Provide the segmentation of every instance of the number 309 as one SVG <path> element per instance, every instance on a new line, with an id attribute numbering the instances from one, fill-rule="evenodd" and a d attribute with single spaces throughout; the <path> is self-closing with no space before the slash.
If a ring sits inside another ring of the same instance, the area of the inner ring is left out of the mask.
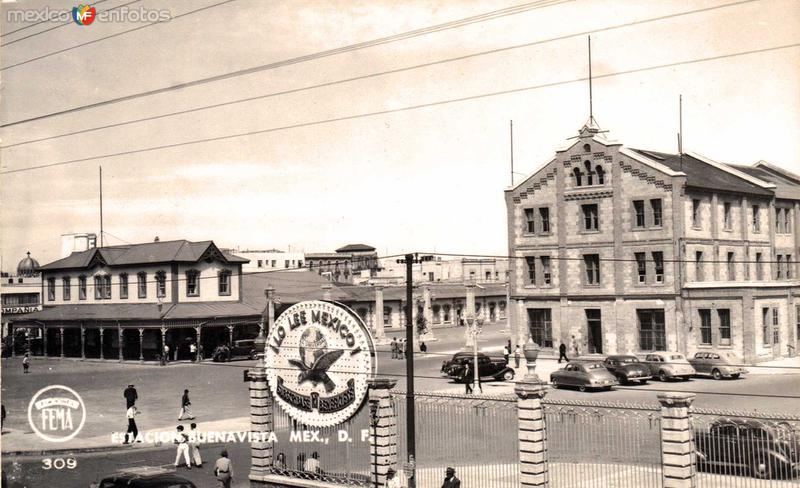
<path id="1" fill-rule="evenodd" d="M 74 458 L 56 458 L 52 459 L 50 458 L 46 458 L 42 460 L 43 466 L 41 467 L 45 470 L 55 469 L 57 470 L 68 469 L 72 469 L 76 468 L 77 464 L 77 460 Z"/>

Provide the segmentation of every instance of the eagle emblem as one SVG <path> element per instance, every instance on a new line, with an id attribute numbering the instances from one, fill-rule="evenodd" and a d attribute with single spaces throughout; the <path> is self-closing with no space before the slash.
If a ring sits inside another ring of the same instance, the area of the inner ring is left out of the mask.
<path id="1" fill-rule="evenodd" d="M 314 387 L 322 383 L 327 393 L 332 392 L 336 386 L 332 379 L 328 376 L 327 372 L 336 360 L 343 354 L 344 350 L 327 351 L 327 342 L 319 329 L 315 327 L 310 327 L 302 333 L 299 342 L 299 350 L 300 360 L 292 359 L 287 360 L 290 364 L 301 370 L 298 376 L 298 383 L 311 382 Z"/>

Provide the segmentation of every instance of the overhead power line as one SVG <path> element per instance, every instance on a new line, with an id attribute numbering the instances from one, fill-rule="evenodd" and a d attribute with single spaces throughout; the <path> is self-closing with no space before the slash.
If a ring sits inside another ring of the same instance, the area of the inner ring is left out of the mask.
<path id="1" fill-rule="evenodd" d="M 13 30 L 0 35 L 0 39 L 1 38 L 11 35 L 17 32 L 31 28 L 40 25 L 49 21 L 50 20 L 42 20 L 22 27 L 18 29 Z M 98 0 L 91 4 L 95 6 L 108 0 Z M 70 21 L 61 25 L 68 25 L 73 22 Z M 47 30 L 52 30 L 51 28 Z M 46 31 L 41 31 L 44 32 Z M 2 44 L 5 45 L 7 44 Z"/>
<path id="2" fill-rule="evenodd" d="M 3 67 L 0 71 L 3 71 L 56 55 L 109 39 L 118 37 L 128 33 L 138 31 L 156 25 L 166 24 L 160 20 L 150 23 L 127 30 L 96 39 L 55 51 L 7 66 Z M 236 1 L 234 0 L 227 0 L 170 17 L 170 21 L 200 12 Z M 16 122 L 0 126 L 3 127 L 22 122 Z"/>
<path id="3" fill-rule="evenodd" d="M 760 0 L 745 0 L 737 2 L 654 17 L 556 37 L 479 52 L 456 57 L 389 70 L 282 91 L 275 92 L 218 103 L 172 112 L 78 130 L 61 134 L 0 146 L 3 149 L 97 131 L 180 115 L 202 111 L 279 96 L 368 79 L 447 63 L 539 45 L 547 43 L 630 27 L 720 9 L 754 2 Z"/>
<path id="4" fill-rule="evenodd" d="M 475 23 L 482 22 L 563 3 L 571 2 L 576 0 L 540 0 L 533 2 L 475 16 L 372 40 L 271 63 L 177 84 L 80 106 L 16 121 L 0 125 L 0 127 L 7 127 L 88 109 L 182 89 L 207 83 L 218 81 L 309 61 L 389 43 L 421 36 L 436 32 L 457 28 Z M 83 46 L 90 43 L 85 43 L 46 55 L 48 56 Z M 89 42 L 97 42 L 114 36 L 110 36 Z M 9 69 L 24 63 L 19 63 L 2 69 Z M 133 30 L 129 30 L 114 35 L 118 36 Z M 26 63 L 43 57 L 38 57 L 25 62 Z"/>
<path id="5" fill-rule="evenodd" d="M 300 128 L 358 119 L 450 104 L 546 88 L 572 83 L 587 81 L 587 76 L 577 78 L 523 87 L 420 104 L 397 108 L 351 115 L 245 132 L 148 147 L 87 157 L 54 162 L 23 168 L 0 171 L 0 174 L 10 174 L 72 164 L 99 159 L 103 159 L 174 148 L 208 142 L 213 142 Z M 791 44 L 751 50 L 650 66 L 597 75 L 593 75 L 593 80 L 645 72 L 661 69 L 768 52 L 799 47 L 800 42 Z"/>

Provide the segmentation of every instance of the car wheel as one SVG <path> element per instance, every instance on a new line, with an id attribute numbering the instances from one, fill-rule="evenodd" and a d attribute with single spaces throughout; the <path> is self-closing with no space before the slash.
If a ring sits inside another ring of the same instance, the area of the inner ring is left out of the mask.
<path id="1" fill-rule="evenodd" d="M 502 379 L 506 381 L 511 381 L 514 379 L 515 375 L 514 371 L 512 370 L 508 370 L 503 374 Z"/>
<path id="2" fill-rule="evenodd" d="M 624 375 L 620 375 L 616 377 L 621 385 L 627 385 L 628 383 L 627 377 Z"/>
<path id="3" fill-rule="evenodd" d="M 740 373 L 736 373 L 731 375 L 732 379 L 739 379 L 740 377 Z"/>
<path id="4" fill-rule="evenodd" d="M 257 351 L 252 351 L 250 355 L 250 359 L 253 360 L 254 360 L 258 359 L 258 355 Z"/>
<path id="5" fill-rule="evenodd" d="M 579 385 L 578 390 L 581 392 L 585 392 L 587 388 L 586 387 L 585 385 Z"/>
<path id="6" fill-rule="evenodd" d="M 769 458 L 762 455 L 755 455 L 751 463 L 751 474 L 755 477 L 761 479 L 772 479 L 772 467 Z"/>
<path id="7" fill-rule="evenodd" d="M 665 382 L 669 379 L 668 378 L 667 375 L 665 371 L 661 370 L 658 375 L 660 381 Z"/>
<path id="8" fill-rule="evenodd" d="M 714 380 L 720 380 L 722 379 L 722 375 L 720 371 L 718 369 L 714 369 L 712 372 L 712 376 Z"/>
<path id="9" fill-rule="evenodd" d="M 649 380 L 644 379 L 639 381 L 641 385 L 646 385 L 648 381 Z"/>
<path id="10" fill-rule="evenodd" d="M 560 386 L 556 380 L 551 378 L 551 386 L 555 389 L 559 389 L 560 387 Z"/>

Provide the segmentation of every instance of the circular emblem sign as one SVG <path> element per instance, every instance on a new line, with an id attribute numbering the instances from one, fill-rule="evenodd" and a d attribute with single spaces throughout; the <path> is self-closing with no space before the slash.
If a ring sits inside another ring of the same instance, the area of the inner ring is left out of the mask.
<path id="1" fill-rule="evenodd" d="M 337 425 L 352 417 L 359 409 L 367 393 L 367 380 L 372 376 L 375 366 L 373 341 L 369 331 L 362 321 L 352 310 L 338 303 L 323 301 L 307 301 L 292 306 L 278 317 L 268 339 L 266 351 L 267 377 L 273 397 L 291 418 L 304 425 L 318 427 L 325 427 Z"/>
<path id="2" fill-rule="evenodd" d="M 70 440 L 77 435 L 84 425 L 86 418 L 86 411 L 83 401 L 76 391 L 68 387 L 60 385 L 51 385 L 38 391 L 31 400 L 28 407 L 28 417 L 29 423 L 35 433 L 42 439 L 53 442 L 62 442 Z"/>

